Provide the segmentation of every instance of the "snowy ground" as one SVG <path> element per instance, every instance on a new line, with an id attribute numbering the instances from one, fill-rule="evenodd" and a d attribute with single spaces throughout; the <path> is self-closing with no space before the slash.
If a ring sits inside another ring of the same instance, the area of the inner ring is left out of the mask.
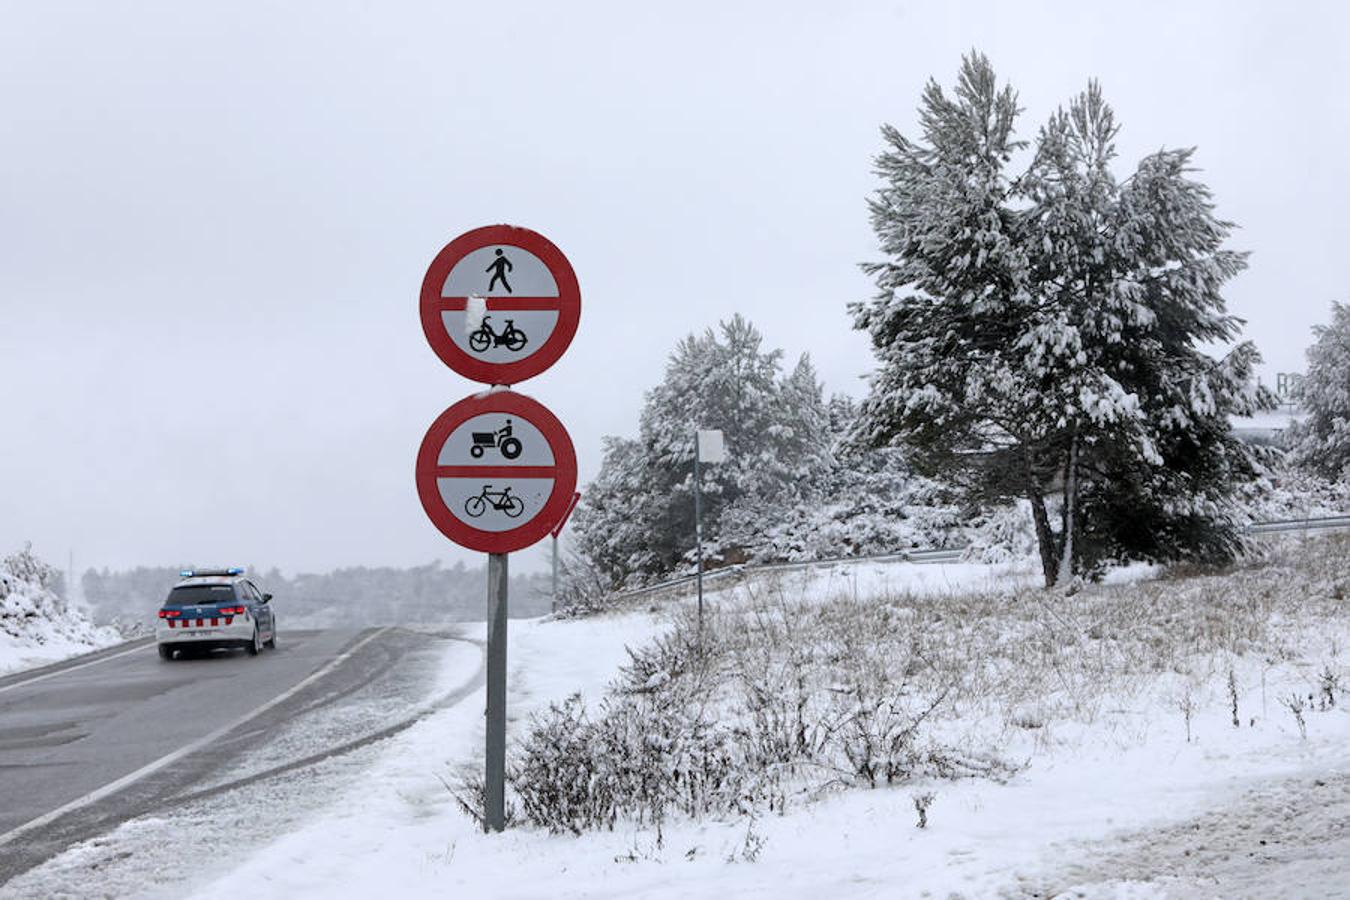
<path id="1" fill-rule="evenodd" d="M 457 807 L 443 781 L 463 765 L 482 766 L 483 692 L 433 714 L 359 759 L 361 772 L 322 782 L 332 799 L 287 822 L 289 831 L 227 870 L 206 871 L 190 891 L 195 898 L 233 898 L 244 883 L 253 897 L 335 896 L 606 897 L 1069 897 L 1350 896 L 1350 697 L 1318 709 L 1319 674 L 1330 670 L 1350 685 L 1348 617 L 1297 619 L 1298 603 L 1287 603 L 1267 652 L 1198 659 L 1177 646 L 1173 670 L 1108 685 L 1091 698 L 1068 690 L 1086 711 L 1080 716 L 1027 712 L 1028 721 L 998 734 L 1007 754 L 1026 766 L 1005 785 L 976 779 L 832 792 L 779 814 L 668 824 L 661 835 L 620 822 L 614 831 L 562 837 L 527 827 L 485 836 Z M 530 715 L 576 691 L 595 701 L 634 647 L 672 625 L 665 607 L 566 621 L 512 621 L 510 628 L 510 733 L 522 735 Z M 1012 604 L 1031 573 L 977 565 L 843 565 L 795 576 L 794 589 L 823 603 L 842 593 L 865 598 L 903 589 L 938 599 L 992 588 Z M 1109 591 L 1154 590 L 1162 595 L 1226 588 L 1226 581 L 1129 584 L 1150 574 L 1148 569 L 1116 573 Z M 1310 581 L 1322 607 L 1338 610 L 1350 580 Z M 130 823 L 109 841 L 139 848 L 138 830 L 163 831 L 162 823 Z M 1235 575 L 1233 592 L 1270 593 L 1270 581 Z M 926 829 L 916 828 L 915 794 L 934 792 Z M 744 585 L 709 595 L 711 603 L 726 606 L 746 602 Z M 1284 700 L 1313 694 L 1303 713 L 1306 738 Z M 76 848 L 45 877 L 76 870 L 85 848 Z M 1231 667 L 1239 705 L 1239 726 L 1234 728 L 1226 676 Z M 182 896 L 182 885 L 144 890 L 147 896 Z M 136 849 L 132 869 L 145 870 L 145 849 Z"/>
<path id="2" fill-rule="evenodd" d="M 92 625 L 83 610 L 57 595 L 44 584 L 53 571 L 25 550 L 0 561 L 0 675 L 55 662 L 120 642 L 124 639 L 114 628 Z"/>
<path id="3" fill-rule="evenodd" d="M 832 794 L 786 815 L 675 825 L 662 835 L 629 827 L 571 838 L 524 828 L 486 837 L 458 810 L 440 779 L 465 762 L 481 764 L 482 694 L 421 724 L 390 743 L 362 786 L 336 799 L 321 816 L 262 850 L 231 875 L 194 891 L 201 898 L 232 897 L 243 880 L 258 897 L 320 896 L 631 897 L 739 897 L 1068 896 L 1099 897 L 1327 895 L 1350 892 L 1346 823 L 1350 806 L 1350 721 L 1347 706 L 1305 711 L 1306 739 L 1279 697 L 1308 693 L 1328 660 L 1343 672 L 1350 632 L 1322 631 L 1279 660 L 1252 655 L 1232 661 L 1241 704 L 1241 727 L 1234 728 L 1222 679 L 1163 677 L 1148 690 L 1108 699 L 1090 722 L 1046 726 L 1019 748 L 1029 766 L 1006 785 L 974 780 Z M 624 646 L 639 644 L 665 625 L 664 616 L 644 611 L 577 621 L 511 623 L 511 730 L 518 735 L 527 714 L 578 690 L 595 699 L 626 657 Z M 931 592 L 1017 582 L 1028 577 L 982 566 L 840 566 L 810 576 L 821 597 L 844 587 L 861 593 L 903 585 Z M 936 792 L 926 829 L 917 829 L 913 795 L 922 789 Z M 1187 696 L 1192 708 L 1189 741 L 1181 705 Z"/>

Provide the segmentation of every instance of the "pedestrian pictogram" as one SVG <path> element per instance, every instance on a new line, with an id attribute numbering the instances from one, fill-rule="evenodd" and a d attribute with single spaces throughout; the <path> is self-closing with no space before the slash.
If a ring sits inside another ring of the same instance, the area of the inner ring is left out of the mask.
<path id="1" fill-rule="evenodd" d="M 416 466 L 416 481 L 420 500 L 429 518 L 445 536 L 467 548 L 492 553 L 505 553 L 529 546 L 548 535 L 565 516 L 572 502 L 576 481 L 576 460 L 571 440 L 559 420 L 537 401 L 509 390 L 472 395 L 447 409 L 433 422 L 419 450 Z"/>
<path id="2" fill-rule="evenodd" d="M 580 290 L 572 267 L 560 250 L 546 238 L 532 230 L 506 225 L 493 225 L 469 231 L 442 248 L 425 273 L 420 296 L 420 316 L 426 338 L 440 359 L 465 377 L 488 384 L 514 385 L 545 370 L 564 353 L 576 332 L 580 313 Z M 470 321 L 470 297 L 486 305 L 481 321 Z"/>
<path id="3" fill-rule="evenodd" d="M 511 263 L 504 255 L 504 251 L 500 248 L 494 251 L 496 258 L 485 271 L 493 274 L 488 286 L 488 291 L 492 290 L 499 280 L 507 293 L 513 293 L 505 274 L 514 268 Z"/>

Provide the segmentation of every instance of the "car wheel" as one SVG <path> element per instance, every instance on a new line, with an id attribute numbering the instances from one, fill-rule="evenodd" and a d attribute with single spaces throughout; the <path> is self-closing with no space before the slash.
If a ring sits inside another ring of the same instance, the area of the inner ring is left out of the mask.
<path id="1" fill-rule="evenodd" d="M 272 628 L 271 635 L 268 640 L 263 643 L 265 647 L 275 650 L 277 646 L 276 627 L 274 622 Z"/>
<path id="2" fill-rule="evenodd" d="M 165 644 L 160 644 L 158 647 L 158 654 L 161 660 L 172 660 L 174 657 L 174 653 L 173 648 Z"/>
<path id="3" fill-rule="evenodd" d="M 254 656 L 258 655 L 262 647 L 261 635 L 255 623 L 252 641 L 246 645 L 246 650 L 249 656 Z"/>

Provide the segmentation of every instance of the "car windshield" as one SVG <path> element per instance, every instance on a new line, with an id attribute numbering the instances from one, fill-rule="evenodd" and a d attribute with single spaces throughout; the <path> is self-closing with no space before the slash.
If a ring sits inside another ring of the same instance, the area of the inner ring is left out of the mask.
<path id="1" fill-rule="evenodd" d="M 235 596 L 233 586 L 228 584 L 203 585 L 180 586 L 173 588 L 165 601 L 166 605 L 200 605 L 234 601 Z"/>

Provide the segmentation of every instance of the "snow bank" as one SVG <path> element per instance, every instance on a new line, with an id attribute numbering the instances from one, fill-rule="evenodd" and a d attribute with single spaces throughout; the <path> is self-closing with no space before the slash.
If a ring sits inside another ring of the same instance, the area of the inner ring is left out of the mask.
<path id="1" fill-rule="evenodd" d="M 119 642 L 122 638 L 113 628 L 93 625 L 83 613 L 54 592 L 57 571 L 40 560 L 27 548 L 0 561 L 0 674 L 53 662 Z"/>

